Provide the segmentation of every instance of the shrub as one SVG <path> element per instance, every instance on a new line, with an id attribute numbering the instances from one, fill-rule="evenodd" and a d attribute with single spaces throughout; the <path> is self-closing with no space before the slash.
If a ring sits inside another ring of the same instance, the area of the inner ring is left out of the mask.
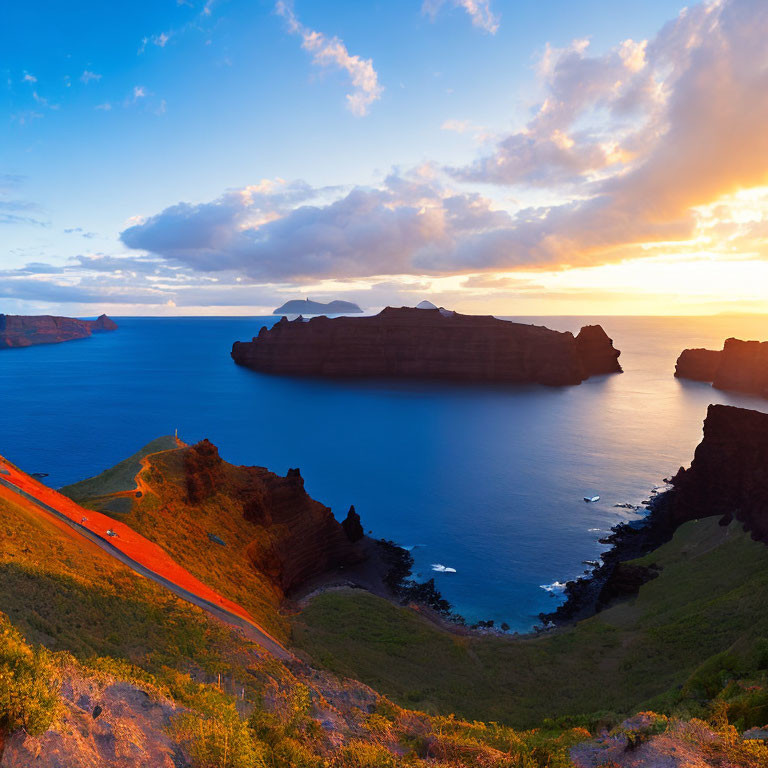
<path id="1" fill-rule="evenodd" d="M 266 768 L 265 753 L 263 746 L 256 740 L 248 726 L 240 718 L 233 708 L 223 710 L 219 716 L 202 717 L 196 713 L 186 713 L 177 717 L 172 726 L 172 732 L 187 752 L 194 768 Z"/>
<path id="2" fill-rule="evenodd" d="M 0 614 L 0 727 L 8 733 L 22 728 L 31 735 L 40 735 L 49 729 L 56 720 L 61 706 L 60 687 L 60 670 L 52 654 L 45 648 L 31 648 L 4 617 Z"/>

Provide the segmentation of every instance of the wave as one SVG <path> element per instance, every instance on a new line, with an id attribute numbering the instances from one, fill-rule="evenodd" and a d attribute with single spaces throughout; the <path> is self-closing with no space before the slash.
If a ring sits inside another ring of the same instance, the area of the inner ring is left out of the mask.
<path id="1" fill-rule="evenodd" d="M 455 573 L 457 572 L 455 568 L 445 566 L 439 563 L 433 563 L 431 567 L 433 571 L 437 572 L 446 573 Z"/>
<path id="2" fill-rule="evenodd" d="M 556 581 L 551 584 L 547 585 L 540 585 L 540 588 L 551 593 L 564 591 L 567 584 Z"/>

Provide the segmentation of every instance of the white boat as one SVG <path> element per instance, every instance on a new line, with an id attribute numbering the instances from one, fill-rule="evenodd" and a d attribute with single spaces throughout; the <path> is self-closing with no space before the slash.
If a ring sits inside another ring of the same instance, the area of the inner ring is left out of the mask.
<path id="1" fill-rule="evenodd" d="M 596 495 L 591 497 L 587 497 L 587 496 L 583 497 L 585 502 L 591 503 L 596 502 L 600 500 L 600 495 Z"/>

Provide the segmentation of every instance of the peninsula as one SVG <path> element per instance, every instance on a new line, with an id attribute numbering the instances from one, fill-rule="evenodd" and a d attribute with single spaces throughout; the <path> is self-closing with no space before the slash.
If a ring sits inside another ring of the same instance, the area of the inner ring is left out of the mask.
<path id="1" fill-rule="evenodd" d="M 403 377 L 485 382 L 534 383 L 557 386 L 578 384 L 593 375 L 622 372 L 618 360 L 620 354 L 601 326 L 586 326 L 575 336 L 569 332 L 559 332 L 543 327 L 510 322 L 490 316 L 464 315 L 439 309 L 387 308 L 377 315 L 359 318 L 336 318 L 318 317 L 306 322 L 282 319 L 269 330 L 265 326 L 251 342 L 235 342 L 231 354 L 236 363 L 264 372 L 283 374 L 349 377 Z"/>
<path id="2" fill-rule="evenodd" d="M 725 342 L 722 350 L 694 349 L 685 349 L 676 362 L 675 376 L 698 381 L 711 382 L 715 388 L 760 396 L 768 398 L 768 342 L 750 341 L 729 338 Z"/>
<path id="3" fill-rule="evenodd" d="M 274 310 L 272 314 L 277 315 L 286 315 L 290 314 L 311 315 L 344 314 L 359 313 L 363 311 L 357 304 L 351 302 L 340 300 L 335 300 L 325 304 L 307 299 L 303 300 L 291 300 L 286 302 L 281 306 Z"/>
<path id="4" fill-rule="evenodd" d="M 41 344 L 57 343 L 90 337 L 94 333 L 117 330 L 118 326 L 113 320 L 103 314 L 93 321 L 47 315 L 33 316 L 21 316 L 0 314 L 0 349 L 7 348 L 26 347 Z"/>

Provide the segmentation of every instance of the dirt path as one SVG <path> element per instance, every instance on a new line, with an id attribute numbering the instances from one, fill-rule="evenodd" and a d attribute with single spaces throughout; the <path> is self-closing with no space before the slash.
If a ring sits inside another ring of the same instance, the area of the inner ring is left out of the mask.
<path id="1" fill-rule="evenodd" d="M 161 548 L 124 524 L 98 512 L 86 509 L 27 475 L 0 457 L 0 490 L 26 502 L 24 506 L 67 525 L 85 539 L 95 544 L 139 574 L 160 584 L 184 599 L 202 608 L 221 620 L 241 628 L 246 636 L 283 661 L 292 661 L 296 658 L 264 629 L 240 606 L 224 597 L 196 578 L 177 563 Z"/>

